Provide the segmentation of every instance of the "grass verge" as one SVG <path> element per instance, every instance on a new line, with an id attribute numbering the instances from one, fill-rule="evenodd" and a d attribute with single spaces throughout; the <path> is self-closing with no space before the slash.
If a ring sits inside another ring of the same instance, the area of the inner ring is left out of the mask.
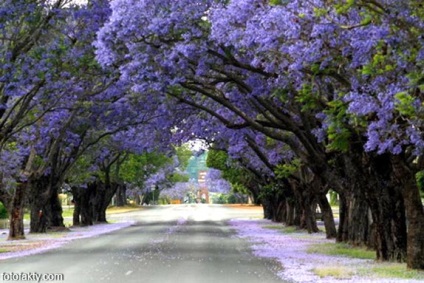
<path id="1" fill-rule="evenodd" d="M 282 224 L 280 225 L 267 225 L 263 226 L 263 228 L 270 229 L 278 230 L 284 233 L 296 233 L 302 231 L 297 228 L 298 227 L 292 226 L 283 226 Z"/>
<path id="2" fill-rule="evenodd" d="M 408 269 L 404 263 L 378 263 L 368 268 L 364 268 L 360 270 L 360 274 L 371 276 L 369 277 L 384 278 L 408 279 L 420 280 L 424 280 L 424 271 L 412 270 Z"/>
<path id="3" fill-rule="evenodd" d="M 109 214 L 122 213 L 134 211 L 137 211 L 143 209 L 143 207 L 138 206 L 134 206 L 128 205 L 123 207 L 111 206 L 109 207 L 106 212 Z"/>
<path id="4" fill-rule="evenodd" d="M 350 279 L 355 273 L 356 272 L 352 269 L 347 267 L 341 266 L 318 266 L 312 270 L 315 274 L 322 278 L 325 277 L 333 277 L 336 279 Z"/>
<path id="5" fill-rule="evenodd" d="M 106 212 L 109 214 L 122 213 L 128 212 L 135 211 L 142 209 L 142 207 L 138 206 L 134 206 L 129 205 L 122 207 L 110 206 L 107 210 Z M 73 207 L 63 207 L 62 216 L 62 217 L 66 218 L 67 217 L 73 217 L 73 213 L 74 211 Z M 26 220 L 30 220 L 30 215 L 27 211 L 24 215 L 24 219 Z"/>
<path id="6" fill-rule="evenodd" d="M 347 279 L 356 274 L 367 277 L 374 278 L 408 279 L 421 280 L 424 282 L 424 271 L 410 270 L 406 269 L 406 264 L 402 263 L 396 263 L 377 262 L 355 269 L 342 266 L 319 266 L 313 269 L 313 272 L 320 277 L 325 277 L 330 276 L 339 279 Z M 314 253 L 344 256 L 352 258 L 367 259 L 375 259 L 375 253 L 374 251 L 359 247 L 355 247 L 344 243 L 322 243 L 309 246 L 307 253 Z"/>
<path id="7" fill-rule="evenodd" d="M 307 252 L 310 253 L 317 253 L 331 255 L 336 255 L 345 256 L 353 258 L 366 259 L 375 259 L 376 256 L 374 251 L 359 247 L 355 247 L 344 243 L 321 243 L 319 244 L 315 244 L 308 247 Z"/>

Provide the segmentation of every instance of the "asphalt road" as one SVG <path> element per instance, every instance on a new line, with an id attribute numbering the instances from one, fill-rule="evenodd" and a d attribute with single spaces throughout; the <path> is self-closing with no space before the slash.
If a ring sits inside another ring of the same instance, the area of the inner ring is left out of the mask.
<path id="1" fill-rule="evenodd" d="M 244 240 L 234 237 L 234 233 L 226 223 L 227 219 L 253 217 L 258 214 L 247 210 L 237 210 L 216 205 L 179 205 L 150 207 L 141 211 L 112 216 L 111 220 L 133 220 L 137 222 L 131 227 L 93 238 L 76 240 L 60 248 L 41 254 L 15 259 L 5 260 L 0 263 L 0 282 L 10 282 L 1 277 L 3 272 L 18 274 L 41 274 L 58 273 L 64 275 L 64 281 L 48 281 L 52 282 L 83 283 L 98 282 L 147 282 L 176 282 L 180 283 L 191 282 L 211 282 L 215 283 L 234 282 L 284 282 L 275 275 L 278 265 L 272 261 L 257 258 L 252 255 L 248 243 Z M 29 282 L 24 280 L 14 282 Z"/>

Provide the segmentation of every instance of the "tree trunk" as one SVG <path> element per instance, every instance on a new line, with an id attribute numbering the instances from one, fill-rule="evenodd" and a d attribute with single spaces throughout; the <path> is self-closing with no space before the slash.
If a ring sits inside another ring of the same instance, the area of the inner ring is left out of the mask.
<path id="1" fill-rule="evenodd" d="M 323 219 L 326 232 L 326 235 L 327 239 L 335 238 L 337 236 L 337 232 L 334 220 L 333 212 L 325 194 L 324 195 L 323 193 L 318 195 L 318 202 L 322 213 L 322 217 Z"/>
<path id="2" fill-rule="evenodd" d="M 59 180 L 50 175 L 46 176 L 45 175 L 37 178 L 30 179 L 30 189 L 31 201 L 30 199 L 31 214 L 30 233 L 44 233 L 47 229 L 51 229 L 54 227 L 58 227 L 62 228 L 65 227 L 63 221 L 61 204 L 59 198 Z"/>
<path id="3" fill-rule="evenodd" d="M 295 218 L 296 220 L 296 207 L 294 202 L 288 199 L 286 199 L 286 206 L 285 204 L 286 211 L 285 215 L 286 217 L 284 221 L 287 226 L 290 226 L 299 225 L 299 223 L 296 223 Z"/>
<path id="4" fill-rule="evenodd" d="M 368 197 L 367 200 L 369 204 L 373 220 L 374 236 L 374 245 L 376 250 L 377 260 L 386 261 L 396 261 L 401 262 L 405 260 L 406 256 L 406 237 L 405 210 L 403 201 L 393 189 L 389 190 L 389 187 L 378 190 L 378 186 L 374 189 L 367 192 Z"/>
<path id="5" fill-rule="evenodd" d="M 23 219 L 24 213 L 25 193 L 27 185 L 26 183 L 19 183 L 16 187 L 13 198 L 12 202 L 12 206 L 10 216 L 10 226 L 8 240 L 14 240 L 25 239 L 24 230 L 24 224 Z"/>
<path id="6" fill-rule="evenodd" d="M 272 205 L 271 205 L 269 200 L 267 199 L 262 199 L 262 204 L 264 216 L 264 220 L 265 219 L 271 220 L 273 218 L 272 211 Z"/>
<path id="7" fill-rule="evenodd" d="M 315 233 L 320 232 L 318 228 L 314 209 L 315 205 L 313 205 L 313 196 L 307 195 L 303 195 L 302 206 L 301 227 L 302 228 L 306 228 L 309 234 L 310 233 Z"/>
<path id="8" fill-rule="evenodd" d="M 51 217 L 49 220 L 49 227 L 58 227 L 60 228 L 65 227 L 64 222 L 63 216 L 62 215 L 63 213 L 62 204 L 59 197 L 60 190 L 60 186 L 57 186 L 51 190 L 51 192 L 48 204 L 46 204 L 50 207 L 51 213 Z"/>
<path id="9" fill-rule="evenodd" d="M 420 196 L 419 191 L 415 177 L 415 173 L 408 167 L 401 156 L 392 156 L 394 175 L 393 173 L 394 181 L 401 187 L 406 209 L 406 214 L 408 223 L 407 244 L 407 268 L 424 270 L 424 214 L 423 205 Z"/>
<path id="10" fill-rule="evenodd" d="M 46 232 L 47 227 L 45 207 L 48 199 L 47 193 L 49 181 L 47 176 L 43 176 L 35 180 L 30 179 L 30 203 L 29 201 L 30 207 L 30 233 L 41 233 Z"/>
<path id="11" fill-rule="evenodd" d="M 73 226 L 79 226 L 81 223 L 80 219 L 81 211 L 81 194 L 78 187 L 74 186 L 71 187 L 72 195 L 73 197 L 72 202 L 74 206 L 73 217 Z"/>
<path id="12" fill-rule="evenodd" d="M 300 224 L 299 229 L 306 229 L 310 233 L 315 233 L 319 232 L 315 215 L 315 211 L 313 208 L 314 196 L 309 188 L 306 184 L 301 185 L 296 181 L 292 181 L 291 187 L 292 187 L 296 201 L 299 205 L 300 209 Z"/>
<path id="13" fill-rule="evenodd" d="M 116 206 L 121 207 L 127 205 L 126 188 L 127 187 L 123 184 L 119 184 L 117 189 L 116 196 Z"/>
<path id="14" fill-rule="evenodd" d="M 377 260 L 386 261 L 396 261 L 401 262 L 405 260 L 406 256 L 406 230 L 405 209 L 403 200 L 399 186 L 394 185 L 392 178 L 392 173 L 393 169 L 391 165 L 390 155 L 378 155 L 376 156 L 371 156 L 364 165 L 368 170 L 363 173 L 367 174 L 366 185 L 364 181 L 363 187 L 366 188 L 365 192 L 366 198 L 370 208 L 373 220 L 373 224 L 375 235 L 375 245 L 377 256 Z"/>
<path id="15" fill-rule="evenodd" d="M 88 226 L 93 225 L 94 220 L 92 204 L 92 196 L 94 193 L 95 187 L 92 183 L 88 184 L 86 188 L 82 187 L 77 187 L 78 197 L 76 201 L 79 202 L 79 205 L 81 221 L 80 225 L 83 226 Z"/>
<path id="16" fill-rule="evenodd" d="M 96 222 L 105 223 L 107 222 L 106 215 L 106 211 L 111 201 L 114 194 L 115 194 L 119 184 L 113 183 L 96 182 L 91 185 L 93 188 L 93 192 L 91 200 L 90 200 L 92 208 L 93 220 Z"/>
<path id="17" fill-rule="evenodd" d="M 73 220 L 73 226 L 79 226 L 81 224 L 80 219 L 81 210 L 80 203 L 74 202 Z"/>
<path id="18" fill-rule="evenodd" d="M 368 204 L 364 201 L 364 197 L 361 197 L 357 194 L 346 192 L 339 194 L 340 200 L 339 212 L 340 216 L 337 237 L 337 242 L 345 242 L 357 246 L 370 246 L 371 231 L 370 220 L 368 214 Z"/>

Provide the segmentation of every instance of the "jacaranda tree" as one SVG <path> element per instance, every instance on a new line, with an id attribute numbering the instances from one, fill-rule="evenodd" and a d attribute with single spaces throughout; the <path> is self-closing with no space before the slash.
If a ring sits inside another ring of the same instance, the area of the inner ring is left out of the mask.
<path id="1" fill-rule="evenodd" d="M 249 128 L 288 146 L 314 176 L 320 190 L 330 186 L 341 195 L 341 222 L 338 239 L 373 245 L 377 251 L 377 257 L 382 260 L 405 258 L 407 242 L 407 261 L 410 268 L 424 268 L 424 214 L 415 179 L 415 173 L 422 168 L 422 60 L 424 52 L 422 46 L 423 10 L 418 1 L 350 1 L 338 3 L 331 1 L 248 1 L 244 0 L 224 1 L 139 1 L 117 0 L 111 2 L 112 16 L 100 32 L 96 43 L 98 60 L 105 66 L 119 65 L 123 80 L 138 94 L 160 97 L 165 101 L 172 97 L 213 117 L 229 128 L 238 129 Z M 364 217 L 363 209 L 370 210 L 372 217 L 372 225 Z M 408 221 L 408 242 L 406 236 L 405 210 Z M 358 207 L 358 203 L 366 203 L 365 207 Z M 369 238 L 372 234 L 376 235 L 375 241 Z M 358 215 L 362 221 L 354 221 Z"/>

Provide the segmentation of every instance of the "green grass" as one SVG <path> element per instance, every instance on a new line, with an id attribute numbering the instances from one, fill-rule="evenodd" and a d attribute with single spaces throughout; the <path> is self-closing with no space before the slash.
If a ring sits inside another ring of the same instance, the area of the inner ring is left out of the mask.
<path id="1" fill-rule="evenodd" d="M 375 252 L 364 248 L 356 247 L 343 243 L 321 243 L 319 244 L 315 244 L 310 246 L 307 251 L 309 253 L 317 253 L 331 255 L 336 255 L 345 256 L 353 258 L 366 259 L 375 259 L 376 257 Z"/>
<path id="2" fill-rule="evenodd" d="M 73 215 L 73 209 L 64 208 L 62 213 L 62 217 L 72 217 Z M 24 215 L 24 220 L 28 220 L 29 222 L 30 218 L 30 214 L 31 213 L 27 212 Z"/>
<path id="3" fill-rule="evenodd" d="M 390 278 L 405 279 L 409 279 L 424 280 L 424 271 L 413 270 L 407 269 L 406 264 L 402 263 L 378 263 L 378 265 L 372 267 L 365 272 L 368 273 L 372 276 L 380 278 Z"/>
<path id="4" fill-rule="evenodd" d="M 5 253 L 10 251 L 4 248 L 0 248 L 0 253 Z"/>
<path id="5" fill-rule="evenodd" d="M 124 207 L 112 207 L 112 206 L 107 209 L 107 213 L 109 214 L 122 213 L 127 212 L 140 210 L 141 208 L 138 206 L 134 206 L 128 205 Z M 73 217 L 74 208 L 73 207 L 63 206 L 63 207 L 62 217 Z M 30 219 L 30 214 L 29 212 L 25 212 L 24 217 L 24 219 L 29 221 Z"/>
<path id="6" fill-rule="evenodd" d="M 296 233 L 302 231 L 297 228 L 298 227 L 292 226 L 283 226 L 282 224 L 280 225 L 267 225 L 263 226 L 263 228 L 270 229 L 280 230 L 281 232 L 286 233 Z"/>
<path id="7" fill-rule="evenodd" d="M 355 273 L 356 272 L 352 269 L 347 267 L 341 266 L 321 266 L 314 268 L 312 271 L 317 275 L 322 278 L 331 276 L 337 279 L 350 279 Z"/>

